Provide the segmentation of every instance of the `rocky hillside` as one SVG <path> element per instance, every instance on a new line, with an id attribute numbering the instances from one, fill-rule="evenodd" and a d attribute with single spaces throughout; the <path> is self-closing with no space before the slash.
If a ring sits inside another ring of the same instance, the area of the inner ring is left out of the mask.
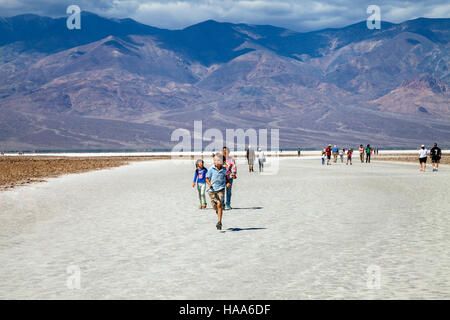
<path id="1" fill-rule="evenodd" d="M 340 29 L 328 29 L 306 33 L 300 33 L 272 26 L 220 23 L 210 20 L 181 30 L 170 31 L 143 25 L 129 19 L 106 19 L 91 13 L 82 13 L 82 30 L 67 30 L 65 18 L 55 19 L 33 15 L 24 15 L 0 19 L 0 149 L 27 149 L 170 148 L 173 144 L 170 140 L 171 132 L 177 128 L 192 129 L 194 120 L 203 120 L 203 129 L 212 128 L 269 128 L 280 128 L 281 147 L 317 147 L 326 143 L 357 144 L 364 142 L 382 146 L 409 147 L 437 141 L 450 147 L 449 45 L 450 19 L 417 19 L 398 24 L 383 22 L 381 30 L 368 30 L 363 22 Z"/>

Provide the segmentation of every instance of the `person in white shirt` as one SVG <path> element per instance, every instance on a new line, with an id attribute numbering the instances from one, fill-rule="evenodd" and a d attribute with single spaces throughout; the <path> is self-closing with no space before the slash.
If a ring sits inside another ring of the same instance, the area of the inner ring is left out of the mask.
<path id="1" fill-rule="evenodd" d="M 262 148 L 258 148 L 258 153 L 257 155 L 259 167 L 259 172 L 263 172 L 264 168 L 265 156 L 264 152 L 260 149 Z"/>
<path id="2" fill-rule="evenodd" d="M 420 150 L 419 151 L 419 155 L 420 171 L 425 172 L 427 159 L 428 155 L 428 151 L 425 147 L 425 145 L 422 145 Z"/>

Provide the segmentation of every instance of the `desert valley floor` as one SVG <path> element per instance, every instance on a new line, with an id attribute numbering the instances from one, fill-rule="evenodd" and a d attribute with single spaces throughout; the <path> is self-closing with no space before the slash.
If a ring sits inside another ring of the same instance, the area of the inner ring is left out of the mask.
<path id="1" fill-rule="evenodd" d="M 417 164 L 386 162 L 367 164 L 321 166 L 319 159 L 291 159 L 280 159 L 278 173 L 271 175 L 249 174 L 244 163 L 239 163 L 239 175 L 233 187 L 232 210 L 224 212 L 224 230 L 215 230 L 216 215 L 209 205 L 207 210 L 198 210 L 196 191 L 191 187 L 194 170 L 193 161 L 175 160 L 161 160 L 134 163 L 118 168 L 63 176 L 0 193 L 0 298 L 89 299 L 135 298 L 154 299 L 297 299 L 448 298 L 450 294 L 450 203 L 448 197 L 450 186 L 450 167 L 443 165 L 438 173 L 420 173 Z M 70 289 L 67 284 L 73 268 L 80 270 L 80 289 Z M 380 287 L 370 285 L 373 270 L 377 270 Z"/>

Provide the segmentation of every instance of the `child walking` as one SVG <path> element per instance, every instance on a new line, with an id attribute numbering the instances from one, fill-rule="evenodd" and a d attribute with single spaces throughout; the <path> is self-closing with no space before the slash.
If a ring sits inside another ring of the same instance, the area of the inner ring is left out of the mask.
<path id="1" fill-rule="evenodd" d="M 208 169 L 204 168 L 204 164 L 203 160 L 200 159 L 196 161 L 196 168 L 194 176 L 193 187 L 194 188 L 197 182 L 197 187 L 198 195 L 200 203 L 199 209 L 205 209 L 207 205 L 206 200 L 206 176 Z"/>
<path id="2" fill-rule="evenodd" d="M 351 166 L 352 164 L 352 159 L 353 149 L 351 148 L 349 148 L 347 152 L 347 161 L 346 165 L 348 165 L 350 163 Z"/>

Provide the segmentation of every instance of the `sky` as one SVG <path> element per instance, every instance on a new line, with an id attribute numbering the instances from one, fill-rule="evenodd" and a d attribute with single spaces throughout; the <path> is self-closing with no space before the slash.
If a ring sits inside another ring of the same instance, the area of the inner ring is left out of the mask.
<path id="1" fill-rule="evenodd" d="M 171 29 L 178 29 L 210 19 L 225 22 L 257 24 L 268 24 L 299 31 L 308 31 L 331 27 L 341 27 L 364 20 L 371 14 L 366 13 L 368 5 L 379 5 L 381 12 L 381 20 L 397 23 L 420 17 L 439 18 L 450 18 L 450 0 L 427 0 L 405 1 L 392 0 L 388 1 L 369 0 L 248 0 L 82 0 L 0 0 L 0 16 L 4 17 L 27 13 L 31 13 L 55 17 L 65 16 L 67 6 L 75 4 L 85 11 L 90 11 L 102 16 L 117 18 L 131 18 L 143 23 L 157 27 Z"/>

